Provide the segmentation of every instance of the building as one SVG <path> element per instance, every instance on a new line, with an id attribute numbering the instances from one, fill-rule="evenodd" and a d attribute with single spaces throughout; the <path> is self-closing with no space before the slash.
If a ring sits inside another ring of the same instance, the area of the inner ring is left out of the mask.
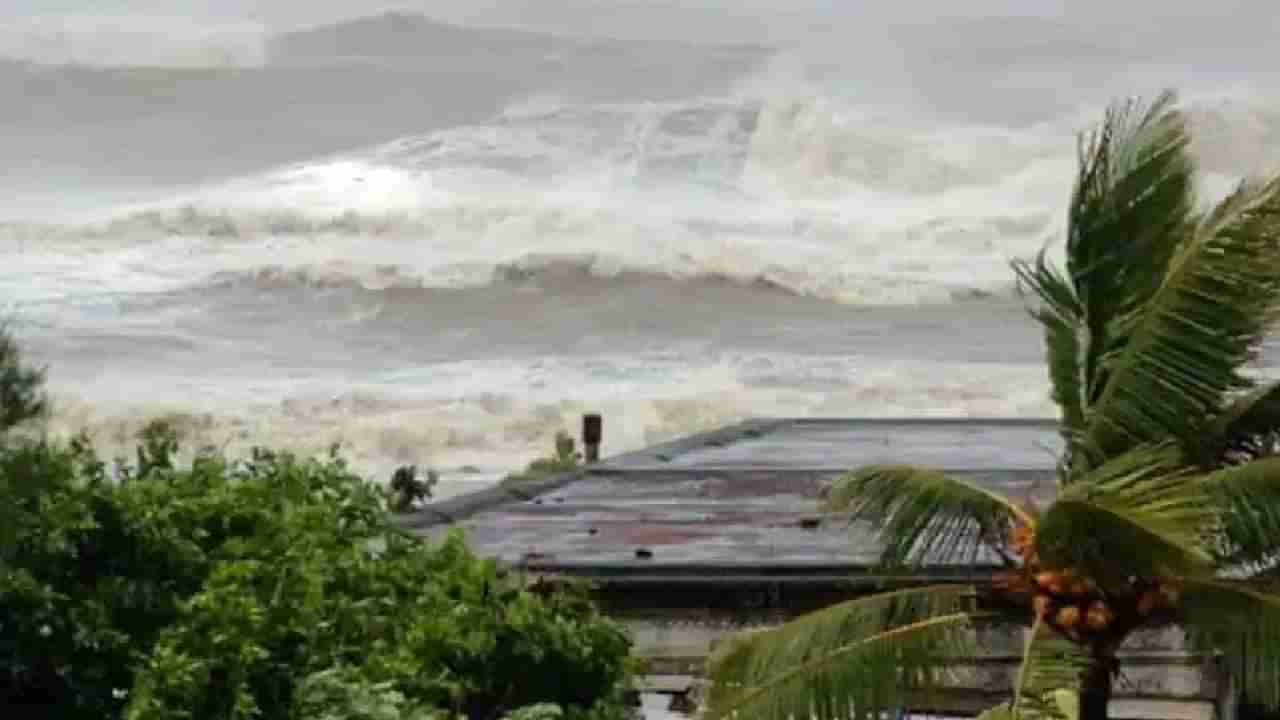
<path id="1" fill-rule="evenodd" d="M 945 469 L 1016 497 L 1051 498 L 1060 441 L 1052 422 L 1020 420 L 936 420 L 781 419 L 755 420 L 598 462 L 577 473 L 514 487 L 500 487 L 430 505 L 408 523 L 426 535 L 460 525 L 477 551 L 525 569 L 534 580 L 567 576 L 594 581 L 605 609 L 631 627 L 639 652 L 651 660 L 646 686 L 678 711 L 695 704 L 697 680 L 711 646 L 727 633 L 774 623 L 861 593 L 943 581 L 989 582 L 996 565 L 939 566 L 912 576 L 880 574 L 876 567 L 879 549 L 867 529 L 819 512 L 822 488 L 844 470 L 876 462 L 907 462 Z M 1206 720 L 1235 717 L 1229 687 L 1212 660 L 1185 652 L 1180 634 L 1171 631 L 1134 636 L 1126 648 L 1111 717 L 1141 720 Z M 958 685 L 945 695 L 918 702 L 911 712 L 968 716 L 1007 698 L 1022 644 L 1022 631 L 982 631 L 983 654 L 964 663 Z"/>

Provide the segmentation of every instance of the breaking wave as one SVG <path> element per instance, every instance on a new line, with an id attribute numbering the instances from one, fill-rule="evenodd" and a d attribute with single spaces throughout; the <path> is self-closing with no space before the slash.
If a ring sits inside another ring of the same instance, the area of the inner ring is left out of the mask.
<path id="1" fill-rule="evenodd" d="M 437 465 L 461 485 L 487 482 L 545 450 L 555 430 L 574 426 L 581 411 L 603 412 L 609 419 L 609 454 L 754 415 L 1049 415 L 1036 329 L 1009 303 L 974 301 L 1011 293 L 1010 259 L 1032 255 L 1060 235 L 1075 162 L 1075 134 L 1097 118 L 1096 108 L 1034 125 L 939 125 L 911 114 L 813 92 L 797 95 L 772 86 L 767 92 L 666 102 L 582 103 L 550 95 L 523 97 L 487 119 L 218 183 L 154 202 L 112 206 L 108 212 L 55 223 L 48 216 L 0 224 L 0 312 L 18 311 L 59 395 L 55 430 L 90 429 L 106 449 L 123 448 L 142 422 L 172 412 L 193 443 L 240 448 L 251 441 L 312 451 L 343 442 L 363 468 L 380 473 L 403 461 Z M 1266 98 L 1234 95 L 1191 99 L 1207 197 L 1222 193 L 1239 175 L 1270 168 L 1280 153 L 1280 106 Z"/>
<path id="2" fill-rule="evenodd" d="M 1035 253 L 1059 233 L 1074 162 L 1074 119 L 1022 128 L 928 127 L 878 110 L 814 98 L 706 99 L 685 102 L 585 105 L 527 98 L 483 124 L 451 128 L 219 185 L 164 203 L 118 209 L 110 216 L 83 225 L 0 224 L 0 244 L 19 249 L 13 275 L 0 270 L 0 283 L 27 287 L 33 297 L 65 296 L 84 289 L 169 290 L 238 276 L 367 287 L 471 287 L 523 279 L 616 278 L 639 274 L 687 280 L 734 280 L 842 303 L 869 304 L 943 303 L 1010 291 L 1009 260 Z M 1277 158 L 1280 111 L 1260 101 L 1200 99 L 1191 107 L 1211 196 L 1230 186 L 1235 169 L 1261 170 Z"/>
<path id="3" fill-rule="evenodd" d="M 567 268 L 603 277 L 640 272 L 684 279 L 705 277 L 769 283 L 792 292 L 840 302 L 879 304 L 946 302 L 970 292 L 1003 292 L 1008 258 L 1035 251 L 1051 234 L 1062 187 L 1063 143 L 982 129 L 946 134 L 904 131 L 844 117 L 820 101 L 708 100 L 634 105 L 514 107 L 488 123 L 407 138 L 372 149 L 225 184 L 163 205 L 138 207 L 80 227 L 16 224 L 0 227 L 0 242 L 32 249 L 65 269 L 80 253 L 93 262 L 84 275 L 111 280 L 118 287 L 155 291 L 225 273 L 253 273 L 269 267 L 323 278 L 338 272 L 375 287 L 387 277 L 428 287 L 473 286 L 524 274 L 554 275 Z"/>
<path id="4" fill-rule="evenodd" d="M 109 400 L 85 387 L 75 396 L 58 397 L 52 429 L 56 434 L 88 430 L 106 456 L 125 454 L 142 425 L 158 416 L 168 419 L 181 433 L 188 448 L 211 446 L 239 455 L 258 442 L 318 454 L 338 443 L 363 471 L 385 480 L 398 464 L 418 463 L 442 471 L 442 494 L 449 495 L 483 486 L 547 451 L 557 430 L 577 428 L 582 412 L 602 412 L 608 421 L 605 453 L 612 455 L 756 416 L 1046 416 L 1051 410 L 1039 367 L 898 362 L 893 369 L 849 359 L 778 355 L 730 356 L 701 362 L 670 352 L 574 359 L 549 359 L 534 366 L 517 367 L 498 361 L 447 364 L 386 379 L 384 383 L 342 387 L 253 387 L 256 398 L 193 411 L 189 398 L 162 399 L 154 390 L 165 382 L 150 377 L 146 389 L 113 387 Z M 149 399 L 144 403 L 124 401 L 129 394 Z"/>

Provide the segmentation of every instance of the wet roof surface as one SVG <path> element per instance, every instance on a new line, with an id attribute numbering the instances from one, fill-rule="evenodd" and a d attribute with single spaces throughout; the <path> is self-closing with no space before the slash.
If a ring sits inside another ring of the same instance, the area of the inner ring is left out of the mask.
<path id="1" fill-rule="evenodd" d="M 778 468 L 816 468 L 845 469 L 873 463 L 910 463 L 957 470 L 1013 469 L 1046 469 L 1052 467 L 1061 446 L 1061 440 L 1054 431 L 1037 424 L 1015 423 L 990 424 L 942 422 L 936 423 L 799 421 L 780 424 L 723 444 L 704 445 L 680 454 L 668 462 L 673 467 Z"/>
<path id="2" fill-rule="evenodd" d="M 442 503 L 434 507 L 440 515 L 457 521 L 479 553 L 530 566 L 602 566 L 649 571 L 662 568 L 874 565 L 879 551 L 866 526 L 852 525 L 845 518 L 820 514 L 819 497 L 823 487 L 842 469 L 878 462 L 911 462 L 955 470 L 994 489 L 1020 497 L 1052 487 L 1053 450 L 1059 445 L 1053 424 L 1022 421 L 805 421 L 755 421 L 609 460 L 570 482 L 554 483 L 524 498 L 497 492 L 482 503 Z"/>

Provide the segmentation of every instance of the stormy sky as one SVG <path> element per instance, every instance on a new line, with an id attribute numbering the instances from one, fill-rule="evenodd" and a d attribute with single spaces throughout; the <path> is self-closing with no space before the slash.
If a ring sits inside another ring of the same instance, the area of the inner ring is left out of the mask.
<path id="1" fill-rule="evenodd" d="M 750 68 L 748 89 L 761 96 L 813 95 L 839 106 L 886 108 L 915 120 L 1017 126 L 1094 117 L 1100 105 L 1119 97 L 1173 88 L 1200 100 L 1280 97 L 1280 66 L 1273 47 L 1280 32 L 1280 3 L 1275 0 L 700 0 L 46 0 L 0 0 L 0 72 L 9 58 L 47 65 L 86 65 L 112 68 L 270 65 L 269 36 L 397 9 L 460 25 L 520 28 L 580 37 L 715 44 L 754 44 L 778 49 L 777 61 L 760 73 Z M 193 163 L 193 148 L 206 148 L 200 166 L 220 174 L 370 143 L 432 127 L 424 117 L 442 108 L 462 112 L 456 93 L 444 104 L 422 94 L 420 77 L 387 73 L 338 82 L 330 72 L 290 79 L 290 87 L 311 99 L 286 101 L 263 74 L 187 75 L 160 104 L 144 82 L 125 72 L 71 78 L 67 72 L 36 81 L 51 94 L 39 108 L 14 103 L 0 113 L 0 124 L 9 124 L 0 146 L 10 174 L 32 177 L 29 167 L 83 167 L 85 158 L 100 158 L 103 168 L 166 180 Z M 684 56 L 647 48 L 634 55 L 657 58 L 625 80 L 587 62 L 552 74 L 553 86 L 624 91 L 643 97 L 682 92 L 679 77 L 702 72 Z M 501 83 L 520 85 L 510 63 L 487 76 L 494 87 L 479 88 L 469 81 L 446 89 L 501 94 Z M 137 125 L 129 111 L 134 100 L 162 105 L 151 125 Z M 32 74 L 25 70 L 0 77 L 0 90 L 30 91 Z M 498 60 L 509 47 L 480 48 L 461 67 Z M 273 117 L 283 129 L 273 136 L 258 125 L 241 133 L 241 126 Z M 141 152 L 163 140 L 183 152 Z M 80 123 L 70 137 L 48 118 Z M 113 110 L 123 121 L 102 131 Z M 313 131 L 308 136 L 292 131 L 302 121 Z M 110 87 L 82 88 L 85 77 Z M 32 159 L 26 166 L 12 159 L 23 152 Z M 478 117 L 493 108 L 476 100 Z"/>
<path id="2" fill-rule="evenodd" d="M 622 37 L 765 43 L 782 45 L 880 35 L 883 30 L 930 35 L 929 30 L 968 25 L 998 25 L 1002 20 L 1037 21 L 1043 32 L 1083 38 L 1094 36 L 1105 46 L 1128 34 L 1151 51 L 1214 47 L 1230 50 L 1280 31 L 1280 5 L 1270 0 L 1128 0 L 968 0 L 960 4 L 935 0 L 465 0 L 373 0 L 356 4 L 347 0 L 0 0 L 0 21 L 11 22 L 35 16 L 84 15 L 140 15 L 249 21 L 277 30 L 330 22 L 389 9 L 421 12 L 442 20 L 473 24 L 513 25 L 576 34 L 603 34 Z M 997 32 L 994 37 L 978 34 L 973 39 L 1003 43 L 1014 39 Z"/>
<path id="3" fill-rule="evenodd" d="M 517 27 L 574 36 L 762 45 L 783 50 L 803 64 L 806 80 L 855 92 L 929 97 L 931 103 L 997 116 L 1013 108 L 1034 107 L 1049 113 L 1118 94 L 1143 93 L 1170 86 L 1198 94 L 1240 90 L 1273 94 L 1280 88 L 1280 63 L 1275 62 L 1274 41 L 1280 34 L 1280 3 L 1275 0 L 993 0 L 501 0 L 161 0 L 0 0 L 0 56 L 9 48 L 38 61 L 51 28 L 63 45 L 83 44 L 75 60 L 92 63 L 120 52 L 123 63 L 146 50 L 147 43 L 165 47 L 182 44 L 189 35 L 204 44 L 215 33 L 234 46 L 251 48 L 259 36 L 393 10 L 421 13 L 438 20 L 465 25 Z M 111 42 L 105 35 L 128 32 L 124 42 Z M 32 40 L 31 26 L 43 33 Z"/>

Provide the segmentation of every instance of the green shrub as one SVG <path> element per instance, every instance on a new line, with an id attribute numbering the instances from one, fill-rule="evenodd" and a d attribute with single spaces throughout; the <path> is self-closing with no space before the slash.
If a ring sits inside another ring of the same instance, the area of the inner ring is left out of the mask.
<path id="1" fill-rule="evenodd" d="M 146 430 L 134 464 L 108 472 L 82 439 L 67 446 L 13 442 L 0 448 L 0 496 L 6 518 L 0 550 L 0 706 L 27 707 L 48 717 L 217 720 L 246 718 L 493 718 L 540 702 L 559 706 L 566 718 L 620 718 L 621 696 L 630 672 L 629 640 L 618 625 L 600 616 L 581 587 L 542 597 L 523 588 L 520 579 L 471 554 L 458 534 L 431 545 L 397 531 L 388 521 L 385 493 L 352 473 L 337 455 L 314 460 L 260 450 L 241 463 L 203 452 L 182 469 L 175 464 L 176 436 L 161 425 Z"/>
<path id="2" fill-rule="evenodd" d="M 6 324 L 0 321 L 0 434 L 26 421 L 37 418 L 45 413 L 47 403 L 42 388 L 44 377 L 43 370 L 32 367 L 23 358 L 20 348 L 10 333 Z"/>
<path id="3" fill-rule="evenodd" d="M 428 499 L 432 496 L 433 490 L 439 481 L 439 475 L 435 470 L 427 469 L 426 480 L 419 479 L 417 466 L 413 465 L 399 467 L 394 473 L 389 486 L 390 494 L 388 502 L 389 508 L 394 512 L 402 513 L 411 510 L 415 502 Z"/>
<path id="4" fill-rule="evenodd" d="M 522 472 L 510 474 L 503 479 L 504 484 L 516 484 L 535 480 L 553 475 L 572 472 L 580 468 L 582 456 L 576 451 L 574 439 L 566 432 L 562 430 L 556 434 L 554 454 L 533 460 Z"/>
<path id="5" fill-rule="evenodd" d="M 305 720 L 453 720 L 447 712 L 413 705 L 391 682 L 373 683 L 364 678 L 357 669 L 345 667 L 336 667 L 312 674 L 301 682 L 295 694 L 293 711 L 290 717 Z"/>

